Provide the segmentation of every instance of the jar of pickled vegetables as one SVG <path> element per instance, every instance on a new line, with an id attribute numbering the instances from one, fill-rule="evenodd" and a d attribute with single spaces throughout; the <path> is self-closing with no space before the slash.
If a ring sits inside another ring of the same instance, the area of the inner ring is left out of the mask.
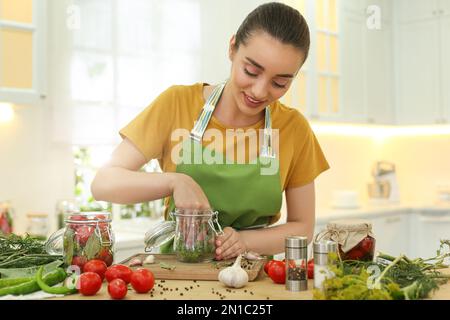
<path id="1" fill-rule="evenodd" d="M 11 205 L 9 201 L 0 201 L 0 234 L 7 235 L 11 234 L 13 231 L 13 210 Z"/>
<path id="2" fill-rule="evenodd" d="M 372 230 L 372 225 L 369 221 L 361 219 L 355 219 L 353 220 L 344 220 L 332 221 L 327 224 L 327 229 L 316 235 L 316 241 L 325 240 L 330 240 L 338 243 L 338 250 L 342 260 L 373 261 L 374 257 L 376 240 Z"/>
<path id="3" fill-rule="evenodd" d="M 66 216 L 65 223 L 65 228 L 60 229 L 50 236 L 46 243 L 46 249 L 49 254 L 62 254 L 66 265 L 76 265 L 82 270 L 86 262 L 93 259 L 103 260 L 108 267 L 113 263 L 114 255 L 114 235 L 111 226 L 110 212 L 83 212 L 81 213 L 73 213 Z"/>
<path id="4" fill-rule="evenodd" d="M 218 222 L 218 213 L 210 210 L 198 210 L 177 209 L 170 213 L 171 221 L 165 221 L 152 227 L 146 234 L 145 241 L 146 251 L 150 253 L 154 249 L 162 246 L 173 240 L 173 250 L 179 262 L 195 263 L 211 261 L 215 255 L 215 237 L 223 232 Z"/>

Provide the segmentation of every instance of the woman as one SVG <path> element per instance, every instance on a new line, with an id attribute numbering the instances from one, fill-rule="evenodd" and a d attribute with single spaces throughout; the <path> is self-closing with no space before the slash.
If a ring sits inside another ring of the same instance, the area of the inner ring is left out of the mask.
<path id="1" fill-rule="evenodd" d="M 216 239 L 216 259 L 229 259 L 247 251 L 270 255 L 283 252 L 285 236 L 302 235 L 312 240 L 315 220 L 315 194 L 314 179 L 329 167 L 320 147 L 306 119 L 297 111 L 282 104 L 278 101 L 288 90 L 307 58 L 310 44 L 309 29 L 305 20 L 297 10 L 280 3 L 268 3 L 260 6 L 250 13 L 230 41 L 229 56 L 232 64 L 230 77 L 226 82 L 215 86 L 203 83 L 186 86 L 172 86 L 155 99 L 152 104 L 120 131 L 123 140 L 114 152 L 110 161 L 99 170 L 91 186 L 93 196 L 98 200 L 124 204 L 150 201 L 166 197 L 166 214 L 175 207 L 189 209 L 213 209 L 219 211 L 219 221 L 225 232 Z M 137 171 L 151 159 L 158 159 L 164 173 L 146 173 Z M 286 194 L 287 220 L 285 224 L 267 228 L 279 219 L 283 190 Z M 236 151 L 243 141 L 245 148 L 244 162 L 236 162 Z M 252 148 L 252 134 L 258 130 L 263 133 L 256 136 L 257 148 Z M 200 145 L 200 153 L 192 153 L 192 148 L 195 144 Z M 198 155 L 205 157 L 199 161 L 189 162 Z"/>

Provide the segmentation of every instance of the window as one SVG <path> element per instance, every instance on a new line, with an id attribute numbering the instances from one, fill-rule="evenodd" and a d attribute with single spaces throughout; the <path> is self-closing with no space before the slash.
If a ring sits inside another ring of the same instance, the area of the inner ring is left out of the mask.
<path id="1" fill-rule="evenodd" d="M 308 60 L 302 70 L 293 83 L 291 88 L 284 98 L 283 102 L 300 110 L 313 118 L 320 116 L 332 116 L 338 114 L 340 110 L 339 98 L 340 94 L 339 45 L 339 33 L 338 0 L 287 0 L 285 3 L 299 10 L 308 22 L 311 34 L 311 46 Z"/>

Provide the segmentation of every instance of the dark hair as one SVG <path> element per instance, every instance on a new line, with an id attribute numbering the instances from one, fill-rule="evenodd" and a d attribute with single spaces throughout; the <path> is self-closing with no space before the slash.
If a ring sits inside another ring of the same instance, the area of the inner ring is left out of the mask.
<path id="1" fill-rule="evenodd" d="M 244 20 L 236 33 L 235 47 L 237 50 L 242 42 L 245 45 L 248 38 L 256 32 L 261 31 L 267 32 L 271 36 L 285 44 L 290 44 L 304 52 L 306 61 L 309 52 L 310 44 L 310 34 L 308 25 L 305 19 L 298 10 L 282 3 L 270 2 L 259 6 L 250 13 Z"/>

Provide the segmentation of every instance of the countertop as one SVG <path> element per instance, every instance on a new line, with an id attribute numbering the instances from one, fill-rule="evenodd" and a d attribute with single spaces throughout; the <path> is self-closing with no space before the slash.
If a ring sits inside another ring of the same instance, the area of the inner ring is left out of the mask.
<path id="1" fill-rule="evenodd" d="M 128 291 L 127 295 L 124 300 L 312 300 L 313 279 L 308 281 L 308 291 L 300 292 L 290 292 L 286 290 L 284 285 L 272 283 L 274 282 L 262 272 L 259 277 L 254 281 L 247 284 L 244 288 L 238 289 L 227 288 L 218 281 L 197 281 L 175 280 L 156 280 L 152 294 L 137 294 L 132 289 Z M 76 300 L 99 300 L 110 299 L 105 281 L 102 288 L 95 296 L 87 297 L 79 294 L 53 299 Z M 445 285 L 441 286 L 439 290 L 434 293 L 431 298 L 433 300 L 450 300 L 450 282 Z M 450 268 L 441 271 L 446 274 L 450 274 Z"/>

